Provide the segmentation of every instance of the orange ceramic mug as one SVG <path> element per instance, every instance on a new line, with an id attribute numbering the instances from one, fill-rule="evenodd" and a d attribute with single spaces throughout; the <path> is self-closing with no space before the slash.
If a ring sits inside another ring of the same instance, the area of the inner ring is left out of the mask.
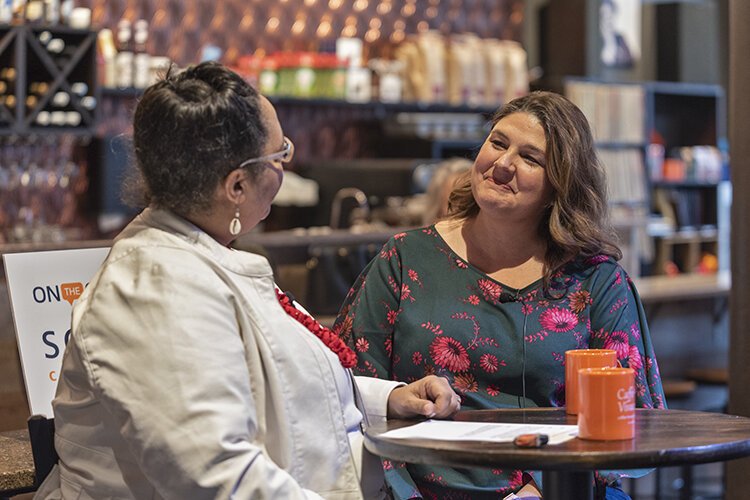
<path id="1" fill-rule="evenodd" d="M 571 414 L 577 414 L 579 406 L 578 375 L 578 370 L 584 368 L 592 368 L 617 367 L 617 355 L 616 351 L 607 349 L 579 349 L 565 351 L 565 381 L 566 413 Z"/>
<path id="2" fill-rule="evenodd" d="M 633 439 L 635 435 L 635 371 L 630 368 L 588 368 L 579 370 L 579 380 L 580 402 L 578 418 L 579 437 L 583 439 L 598 440 L 618 440 Z"/>

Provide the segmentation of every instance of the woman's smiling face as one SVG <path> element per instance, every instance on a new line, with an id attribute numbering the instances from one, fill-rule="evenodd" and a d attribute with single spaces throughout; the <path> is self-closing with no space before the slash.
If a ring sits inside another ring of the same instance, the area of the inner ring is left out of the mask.
<path id="1" fill-rule="evenodd" d="M 537 118 L 531 114 L 523 112 L 517 112 L 504 117 L 493 128 L 481 149 L 475 161 L 472 174 L 472 191 L 475 199 L 481 210 L 489 212 L 498 216 L 509 217 L 517 220 L 528 219 L 535 223 L 539 221 L 550 199 L 552 191 L 546 172 L 547 161 L 545 133 Z"/>

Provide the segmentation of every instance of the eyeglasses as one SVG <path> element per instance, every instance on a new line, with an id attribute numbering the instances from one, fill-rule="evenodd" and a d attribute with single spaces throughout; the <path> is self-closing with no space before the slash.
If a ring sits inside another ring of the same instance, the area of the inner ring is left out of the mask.
<path id="1" fill-rule="evenodd" d="M 282 150 L 278 152 L 263 156 L 246 160 L 241 163 L 237 168 L 243 168 L 253 163 L 278 161 L 282 163 L 287 163 L 291 161 L 294 155 L 294 145 L 288 137 L 284 137 L 284 140 Z"/>

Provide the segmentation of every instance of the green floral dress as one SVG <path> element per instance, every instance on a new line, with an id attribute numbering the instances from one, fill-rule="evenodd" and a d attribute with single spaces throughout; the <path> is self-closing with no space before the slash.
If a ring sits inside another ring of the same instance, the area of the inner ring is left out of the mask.
<path id="1" fill-rule="evenodd" d="M 510 288 L 484 274 L 454 253 L 432 226 L 395 235 L 366 267 L 350 291 L 333 328 L 358 354 L 357 374 L 409 382 L 430 374 L 447 377 L 462 399 L 462 409 L 537 407 L 564 407 L 564 351 L 579 348 L 614 348 L 622 365 L 636 369 L 637 407 L 664 408 L 664 399 L 658 369 L 639 295 L 623 269 L 611 257 L 601 256 L 571 262 L 554 277 L 546 296 L 540 280 L 522 289 Z M 458 469 L 384 461 L 386 476 L 396 498 L 441 498 L 464 499 L 499 498 L 521 486 L 521 471 L 484 468 Z"/>

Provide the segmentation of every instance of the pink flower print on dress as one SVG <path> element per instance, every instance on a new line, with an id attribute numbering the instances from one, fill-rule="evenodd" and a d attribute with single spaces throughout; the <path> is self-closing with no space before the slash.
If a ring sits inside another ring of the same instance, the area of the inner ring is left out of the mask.
<path id="1" fill-rule="evenodd" d="M 432 358 L 436 365 L 453 372 L 467 371 L 470 366 L 470 360 L 467 352 L 463 345 L 452 337 L 442 336 L 436 338 L 430 345 L 429 349 Z"/>
<path id="2" fill-rule="evenodd" d="M 411 291 L 408 285 L 404 283 L 401 287 L 401 296 L 402 300 L 404 299 L 408 299 L 412 302 L 416 301 L 415 300 L 413 296 L 411 295 Z"/>
<path id="3" fill-rule="evenodd" d="M 620 272 L 617 272 L 615 278 L 615 282 L 614 280 L 613 286 L 622 284 L 622 276 Z"/>
<path id="4" fill-rule="evenodd" d="M 480 366 L 485 372 L 490 373 L 495 373 L 498 369 L 499 363 L 497 357 L 491 354 L 483 354 L 480 358 Z"/>
<path id="5" fill-rule="evenodd" d="M 584 311 L 586 307 L 592 304 L 592 299 L 589 291 L 585 290 L 581 290 L 575 292 L 570 295 L 570 305 L 571 309 L 574 313 L 579 314 Z"/>
<path id="6" fill-rule="evenodd" d="M 494 385 L 488 385 L 486 389 L 487 394 L 494 397 L 500 394 L 500 391 L 498 387 Z"/>
<path id="7" fill-rule="evenodd" d="M 389 338 L 384 341 L 384 345 L 386 352 L 389 357 L 392 356 L 392 346 L 393 348 L 392 340 L 393 339 Z"/>
<path id="8" fill-rule="evenodd" d="M 557 332 L 566 332 L 574 328 L 578 323 L 578 317 L 572 312 L 566 309 L 556 308 L 552 308 L 540 313 L 539 321 L 543 328 L 546 330 Z"/>
<path id="9" fill-rule="evenodd" d="M 499 299 L 502 292 L 501 286 L 489 280 L 485 279 L 478 280 L 478 285 L 485 299 L 493 304 L 498 302 Z"/>
<path id="10" fill-rule="evenodd" d="M 344 341 L 347 342 L 351 336 L 352 331 L 353 319 L 348 313 L 347 311 L 346 315 L 341 323 L 340 322 L 336 329 L 332 331 Z"/>
<path id="11" fill-rule="evenodd" d="M 425 323 L 420 324 L 422 325 L 421 326 L 436 335 L 442 335 L 443 331 L 440 325 L 441 324 L 433 324 L 429 321 Z"/>
<path id="12" fill-rule="evenodd" d="M 631 325 L 630 330 L 630 334 L 633 338 L 633 339 L 637 341 L 641 339 L 641 335 L 638 323 L 635 323 Z"/>
<path id="13" fill-rule="evenodd" d="M 453 385 L 456 390 L 462 393 L 471 392 L 478 392 L 478 384 L 473 374 L 468 372 L 465 373 L 461 373 L 456 375 L 454 379 Z"/>
<path id="14" fill-rule="evenodd" d="M 617 358 L 621 360 L 628 358 L 630 350 L 628 335 L 625 331 L 614 331 L 608 335 L 604 345 L 604 349 L 611 349 L 617 351 Z"/>
<path id="15" fill-rule="evenodd" d="M 609 257 L 606 255 L 598 255 L 596 256 L 590 257 L 590 258 L 586 260 L 586 263 L 590 265 L 594 265 L 609 261 Z"/>
<path id="16" fill-rule="evenodd" d="M 519 470 L 514 470 L 511 475 L 509 482 L 509 487 L 513 489 L 519 488 L 519 487 L 523 486 L 523 472 Z"/>
<path id="17" fill-rule="evenodd" d="M 412 356 L 412 361 L 414 365 L 419 365 L 423 362 L 423 357 L 421 353 L 419 352 L 414 352 Z"/>
<path id="18" fill-rule="evenodd" d="M 637 371 L 642 369 L 643 365 L 643 361 L 637 346 L 631 345 L 629 349 L 628 358 L 628 366 L 633 369 Z"/>
<path id="19" fill-rule="evenodd" d="M 388 310 L 386 318 L 388 323 L 391 325 L 395 324 L 396 320 L 398 317 L 398 315 L 401 310 L 397 310 Z"/>
<path id="20" fill-rule="evenodd" d="M 398 249 L 394 247 L 391 248 L 387 250 L 382 248 L 379 254 L 379 258 L 386 260 L 391 260 L 389 259 L 398 254 Z"/>
<path id="21" fill-rule="evenodd" d="M 423 287 L 422 281 L 421 283 L 418 273 L 414 270 L 410 268 L 407 273 L 409 277 L 413 282 L 417 283 L 420 287 L 420 288 Z"/>
<path id="22" fill-rule="evenodd" d="M 369 343 L 367 339 L 363 338 L 358 338 L 355 344 L 355 349 L 359 352 L 367 352 L 369 349 Z"/>
<path id="23" fill-rule="evenodd" d="M 473 294 L 468 297 L 468 302 L 475 306 L 479 304 L 480 302 L 480 300 L 478 296 L 474 294 Z"/>

